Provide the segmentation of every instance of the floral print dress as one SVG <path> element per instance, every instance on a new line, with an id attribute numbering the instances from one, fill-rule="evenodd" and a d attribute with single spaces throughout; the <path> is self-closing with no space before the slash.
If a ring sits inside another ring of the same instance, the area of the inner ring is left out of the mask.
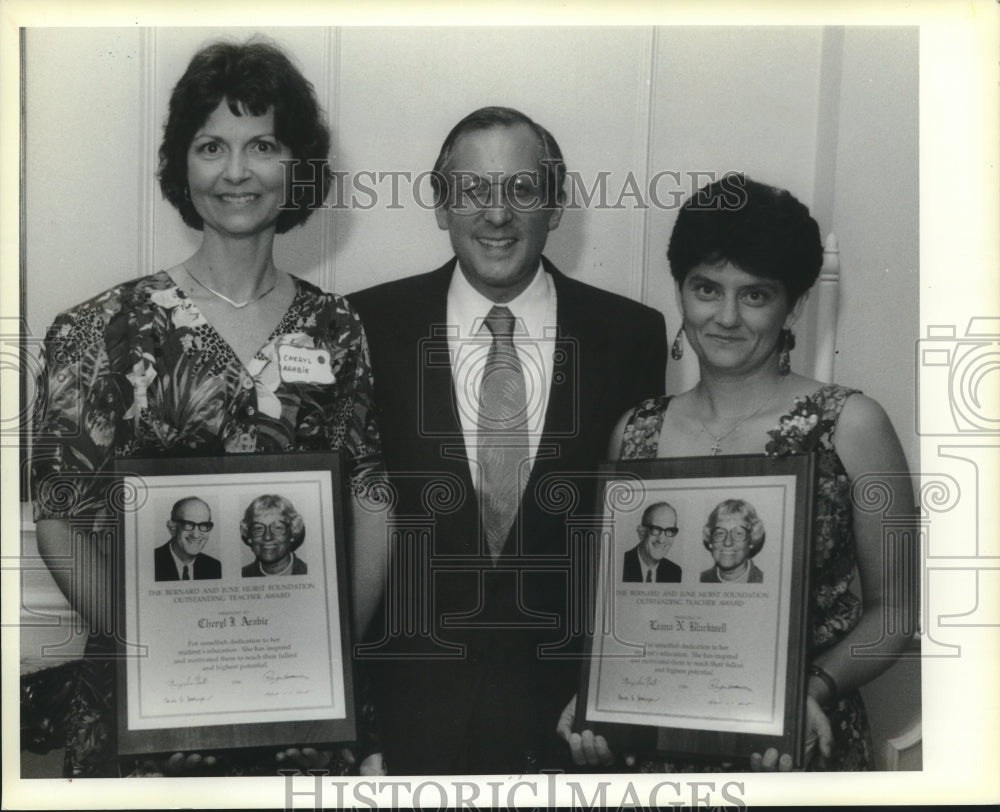
<path id="1" fill-rule="evenodd" d="M 852 522 L 851 482 L 834 448 L 833 438 L 838 418 L 846 398 L 858 391 L 830 383 L 806 398 L 796 398 L 793 409 L 780 417 L 778 425 L 769 431 L 765 454 L 775 456 L 817 452 L 817 469 L 811 579 L 810 632 L 811 654 L 816 655 L 843 639 L 859 622 L 862 612 L 861 599 L 849 589 L 856 563 L 856 548 Z M 833 751 L 824 770 L 872 770 L 873 758 L 871 738 L 865 708 L 860 695 L 855 691 L 840 697 L 835 707 L 826 711 L 833 731 Z M 621 459 L 649 459 L 658 457 L 658 440 L 670 396 L 644 401 L 632 414 L 625 429 L 620 455 Z M 720 765 L 694 764 L 688 765 L 666 764 L 647 759 L 641 762 L 642 770 L 675 772 L 720 770 Z"/>
<path id="2" fill-rule="evenodd" d="M 115 456 L 199 456 L 248 453 L 343 450 L 352 463 L 351 488 L 360 492 L 381 467 L 381 449 L 372 400 L 372 380 L 367 345 L 360 320 L 344 299 L 296 278 L 294 300 L 267 342 L 245 366 L 166 271 L 119 285 L 60 315 L 48 332 L 39 384 L 31 467 L 35 521 L 48 518 L 68 519 L 75 531 L 86 532 L 113 517 L 107 490 Z M 71 708 L 64 775 L 70 777 L 118 775 L 112 707 L 114 676 L 111 639 L 92 635 L 78 676 Z M 281 362 L 290 351 L 310 361 L 304 366 Z"/>

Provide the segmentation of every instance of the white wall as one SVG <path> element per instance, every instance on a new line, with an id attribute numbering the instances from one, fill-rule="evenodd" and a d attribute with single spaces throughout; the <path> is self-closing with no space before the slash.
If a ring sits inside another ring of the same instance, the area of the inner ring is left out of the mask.
<path id="1" fill-rule="evenodd" d="M 140 31 L 116 28 L 98 33 L 87 29 L 34 29 L 27 31 L 25 53 L 26 108 L 25 113 L 26 141 L 24 198 L 26 238 L 23 269 L 28 325 L 33 335 L 39 336 L 59 311 L 136 273 L 139 234 L 140 96 L 142 66 L 139 61 Z"/>
<path id="2" fill-rule="evenodd" d="M 840 237 L 843 274 L 835 377 L 860 388 L 882 403 L 902 438 L 912 470 L 919 470 L 918 445 L 915 430 L 915 357 L 918 332 L 919 247 L 918 142 L 918 42 L 913 29 L 864 28 L 844 31 L 843 56 L 831 228 Z"/>

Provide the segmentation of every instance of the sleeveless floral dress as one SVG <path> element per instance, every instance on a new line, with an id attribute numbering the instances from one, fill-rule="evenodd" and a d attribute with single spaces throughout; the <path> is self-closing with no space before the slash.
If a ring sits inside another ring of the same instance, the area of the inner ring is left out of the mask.
<path id="1" fill-rule="evenodd" d="M 861 599 L 849 589 L 856 565 L 856 546 L 853 530 L 850 480 L 834 448 L 833 438 L 840 413 L 846 398 L 858 391 L 831 383 L 804 398 L 796 398 L 794 407 L 780 418 L 777 427 L 768 431 L 766 455 L 777 456 L 817 452 L 817 468 L 810 610 L 810 654 L 816 655 L 839 642 L 858 624 L 862 613 Z M 872 744 L 866 711 L 860 694 L 856 691 L 841 696 L 836 705 L 827 711 L 833 732 L 833 751 L 824 769 L 832 771 L 869 770 L 873 768 Z M 671 396 L 646 400 L 636 408 L 626 426 L 620 453 L 622 460 L 650 459 L 658 457 L 658 439 Z M 722 769 L 719 764 L 679 764 L 645 759 L 640 761 L 640 770 L 654 772 L 713 772 Z"/>

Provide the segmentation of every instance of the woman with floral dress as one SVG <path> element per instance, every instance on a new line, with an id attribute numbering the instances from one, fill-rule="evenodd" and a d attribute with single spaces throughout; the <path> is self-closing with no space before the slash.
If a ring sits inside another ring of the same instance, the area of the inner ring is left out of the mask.
<path id="1" fill-rule="evenodd" d="M 112 690 L 114 637 L 111 581 L 113 537 L 99 531 L 115 520 L 105 496 L 115 457 L 211 455 L 339 450 L 350 460 L 352 501 L 347 510 L 353 544 L 355 616 L 359 629 L 370 620 L 381 594 L 385 549 L 383 512 L 372 507 L 381 460 L 367 347 L 361 323 L 346 301 L 276 268 L 273 251 L 274 237 L 305 221 L 329 190 L 331 174 L 325 166 L 331 140 L 312 87 L 282 51 L 265 41 L 252 40 L 244 44 L 216 43 L 199 50 L 173 91 L 160 154 L 160 188 L 188 226 L 203 233 L 196 253 L 172 268 L 125 282 L 60 315 L 47 336 L 32 458 L 33 499 L 39 549 L 61 589 L 92 630 L 73 696 L 65 768 L 67 777 L 118 775 Z M 195 754 L 170 760 L 173 767 L 212 763 Z M 293 167 L 295 184 L 286 182 L 288 166 Z"/>
<path id="2" fill-rule="evenodd" d="M 646 401 L 623 415 L 610 440 L 609 456 L 618 460 L 759 453 L 776 456 L 817 452 L 810 604 L 810 663 L 807 696 L 808 769 L 853 770 L 872 769 L 872 749 L 865 708 L 857 689 L 887 669 L 907 644 L 915 627 L 917 575 L 914 550 L 885 555 L 880 515 L 852 508 L 852 482 L 870 476 L 901 516 L 914 513 L 911 481 L 899 440 L 880 405 L 853 389 L 810 379 L 791 372 L 792 327 L 822 266 L 822 249 L 818 227 L 806 208 L 789 193 L 734 174 L 701 189 L 682 206 L 671 237 L 668 256 L 683 322 L 671 352 L 675 360 L 682 356 L 685 338 L 699 359 L 700 381 L 683 394 Z M 604 738 L 589 731 L 571 733 L 572 710 L 568 707 L 558 726 L 577 764 L 610 765 L 615 757 Z M 748 754 L 753 769 L 791 769 L 791 757 L 771 749 L 764 754 Z M 675 771 L 724 769 L 730 765 L 666 764 L 643 758 L 641 769 Z M 854 656 L 851 651 L 865 646 L 879 656 Z M 850 588 L 856 570 L 859 577 L 860 598 Z"/>

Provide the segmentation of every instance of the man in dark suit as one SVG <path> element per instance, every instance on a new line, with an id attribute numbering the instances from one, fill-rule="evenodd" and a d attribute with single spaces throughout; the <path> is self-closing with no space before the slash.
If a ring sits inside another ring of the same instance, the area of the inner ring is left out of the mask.
<path id="1" fill-rule="evenodd" d="M 169 541 L 154 550 L 155 581 L 164 581 L 220 579 L 222 574 L 220 561 L 202 552 L 213 526 L 210 507 L 198 497 L 185 497 L 174 504 L 167 527 L 171 534 Z"/>
<path id="2" fill-rule="evenodd" d="M 553 136 L 518 111 L 486 107 L 465 117 L 446 138 L 432 176 L 438 226 L 448 232 L 456 256 L 436 271 L 377 286 L 348 297 L 362 317 L 370 347 L 383 450 L 395 498 L 394 566 L 386 595 L 384 619 L 361 654 L 371 663 L 387 767 L 392 773 L 520 773 L 560 762 L 566 750 L 554 735 L 559 713 L 578 687 L 583 595 L 590 582 L 589 557 L 598 534 L 594 517 L 595 473 L 614 423 L 626 409 L 663 391 L 666 346 L 663 316 L 652 309 L 570 279 L 541 256 L 547 237 L 563 216 L 565 166 Z"/>
<path id="3" fill-rule="evenodd" d="M 637 528 L 639 543 L 623 555 L 622 582 L 630 582 L 680 583 L 683 569 L 666 557 L 678 532 L 676 510 L 666 502 L 658 502 L 648 506 L 644 511 L 640 524 Z"/>

